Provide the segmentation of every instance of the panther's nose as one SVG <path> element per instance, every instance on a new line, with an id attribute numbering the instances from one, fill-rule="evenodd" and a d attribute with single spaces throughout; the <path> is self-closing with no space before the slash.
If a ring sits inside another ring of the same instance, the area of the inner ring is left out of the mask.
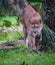
<path id="1" fill-rule="evenodd" d="M 33 32 L 36 34 L 36 31 Z"/>

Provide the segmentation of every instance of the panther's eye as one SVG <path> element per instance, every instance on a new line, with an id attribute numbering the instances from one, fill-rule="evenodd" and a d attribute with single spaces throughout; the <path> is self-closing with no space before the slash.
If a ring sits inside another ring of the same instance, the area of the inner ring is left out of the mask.
<path id="1" fill-rule="evenodd" d="M 33 21 L 29 20 L 30 23 L 33 24 Z"/>
<path id="2" fill-rule="evenodd" d="M 39 19 L 39 23 L 41 23 L 41 19 Z"/>

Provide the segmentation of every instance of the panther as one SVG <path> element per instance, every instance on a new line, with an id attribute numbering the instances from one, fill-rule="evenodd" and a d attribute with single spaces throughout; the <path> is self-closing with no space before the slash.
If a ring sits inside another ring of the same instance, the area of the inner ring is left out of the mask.
<path id="1" fill-rule="evenodd" d="M 28 47 L 30 47 L 30 49 L 35 50 L 39 50 L 39 46 L 40 42 L 42 39 L 42 29 L 43 27 L 41 15 L 37 12 L 35 10 L 31 5 L 27 5 L 24 9 L 23 11 L 22 18 L 23 27 L 24 35 L 25 46 Z"/>

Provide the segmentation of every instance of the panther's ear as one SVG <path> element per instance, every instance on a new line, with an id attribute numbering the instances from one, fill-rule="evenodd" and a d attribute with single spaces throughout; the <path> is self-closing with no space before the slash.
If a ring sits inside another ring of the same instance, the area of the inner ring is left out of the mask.
<path id="1" fill-rule="evenodd" d="M 28 4 L 27 0 L 19 0 L 19 6 L 21 9 L 25 9 L 23 8 Z"/>

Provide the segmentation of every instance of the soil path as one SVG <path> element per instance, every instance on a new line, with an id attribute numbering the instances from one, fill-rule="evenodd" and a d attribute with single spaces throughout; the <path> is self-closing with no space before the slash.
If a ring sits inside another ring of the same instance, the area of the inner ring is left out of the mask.
<path id="1" fill-rule="evenodd" d="M 24 40 L 19 40 L 15 42 L 11 42 L 3 44 L 0 45 L 0 50 L 3 49 L 7 49 L 8 50 L 9 49 L 18 47 L 22 44 L 24 44 Z"/>

